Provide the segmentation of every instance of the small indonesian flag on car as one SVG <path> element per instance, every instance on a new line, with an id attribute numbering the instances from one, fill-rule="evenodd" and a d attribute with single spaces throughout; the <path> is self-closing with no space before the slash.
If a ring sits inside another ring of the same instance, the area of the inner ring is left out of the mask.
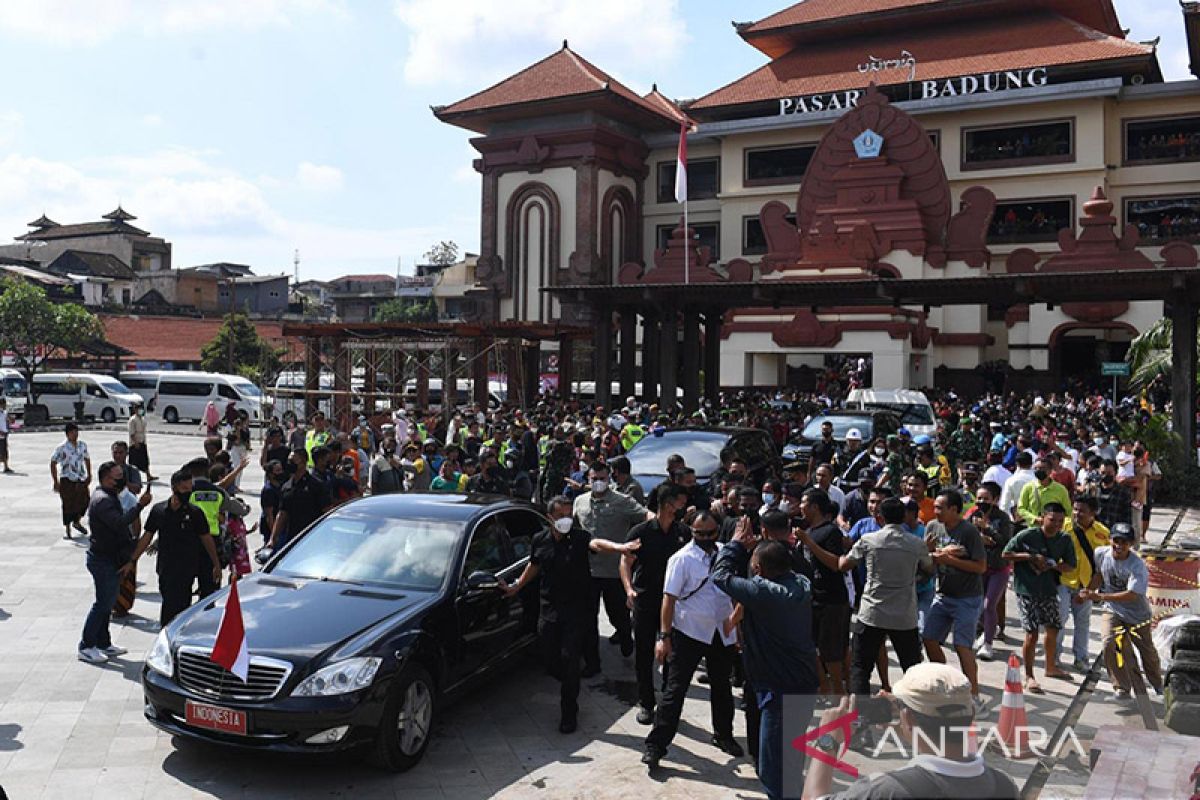
<path id="1" fill-rule="evenodd" d="M 245 684 L 248 679 L 249 657 L 246 637 L 237 589 L 237 581 L 231 583 L 223 611 L 215 643 L 210 659 L 231 672 Z"/>

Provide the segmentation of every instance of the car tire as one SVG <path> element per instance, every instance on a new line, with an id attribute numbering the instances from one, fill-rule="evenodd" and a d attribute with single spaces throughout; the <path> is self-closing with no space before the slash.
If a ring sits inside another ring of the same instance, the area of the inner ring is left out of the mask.
<path id="1" fill-rule="evenodd" d="M 102 412 L 101 417 L 102 421 L 107 424 L 113 424 L 116 420 L 116 412 L 111 408 L 105 408 Z"/>
<path id="2" fill-rule="evenodd" d="M 367 759 L 376 766 L 395 772 L 407 771 L 420 762 L 428 746 L 432 733 L 436 709 L 436 691 L 434 682 L 428 671 L 418 663 L 408 663 L 395 677 L 381 716 L 376 739 Z"/>
<path id="3" fill-rule="evenodd" d="M 179 416 L 177 410 L 173 407 L 169 407 L 164 410 L 163 418 L 166 422 L 174 424 L 179 422 Z"/>

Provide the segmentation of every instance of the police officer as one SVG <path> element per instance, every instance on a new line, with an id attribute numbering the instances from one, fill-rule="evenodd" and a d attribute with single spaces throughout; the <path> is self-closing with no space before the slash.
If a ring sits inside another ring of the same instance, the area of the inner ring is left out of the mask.
<path id="1" fill-rule="evenodd" d="M 183 467 L 192 476 L 192 491 L 189 498 L 189 503 L 199 509 L 203 514 L 215 546 L 220 536 L 220 511 L 226 500 L 225 492 L 207 478 L 209 468 L 207 458 L 196 458 Z M 207 567 L 207 561 L 202 552 L 196 552 L 197 560 L 194 570 L 199 582 L 199 597 L 204 598 L 216 591 L 220 585 L 220 570 L 213 574 Z"/>
<path id="2" fill-rule="evenodd" d="M 589 552 L 610 552 L 624 555 L 634 553 L 640 545 L 635 542 L 619 544 L 603 539 L 594 539 L 574 522 L 572 501 L 564 496 L 557 496 L 548 503 L 548 514 L 553 523 L 552 531 L 538 533 L 534 538 L 529 563 L 515 584 L 501 586 L 507 596 L 515 596 L 532 580 L 540 575 L 540 616 L 538 625 L 539 635 L 550 672 L 561 681 L 561 711 L 560 732 L 567 734 L 576 731 L 583 636 L 588 629 L 587 618 L 592 609 Z"/>
<path id="3" fill-rule="evenodd" d="M 171 476 L 172 495 L 169 500 L 160 502 L 153 506 L 143 527 L 143 533 L 138 542 L 131 560 L 134 565 L 158 535 L 157 571 L 159 576 L 159 591 L 161 596 L 160 625 L 164 627 L 191 604 L 193 584 L 197 576 L 197 564 L 206 565 L 209 581 L 218 584 L 222 569 L 213 537 L 209 533 L 208 521 L 204 513 L 190 502 L 194 489 L 191 473 L 181 469 Z"/>

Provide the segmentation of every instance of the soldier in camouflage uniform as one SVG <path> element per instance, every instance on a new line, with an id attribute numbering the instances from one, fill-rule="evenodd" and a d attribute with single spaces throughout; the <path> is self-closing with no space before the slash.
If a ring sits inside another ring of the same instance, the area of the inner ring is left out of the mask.
<path id="1" fill-rule="evenodd" d="M 904 455 L 902 442 L 899 436 L 894 434 L 887 437 L 888 454 L 885 463 L 885 467 L 878 480 L 878 485 L 890 488 L 896 495 L 900 494 L 904 476 L 910 471 L 912 461 Z"/>
<path id="2" fill-rule="evenodd" d="M 956 471 L 961 481 L 961 465 L 971 462 L 977 463 L 983 460 L 987 450 L 987 443 L 982 433 L 975 430 L 973 420 L 968 416 L 963 416 L 960 421 L 958 430 L 952 434 L 945 452 L 952 471 Z"/>
<path id="3" fill-rule="evenodd" d="M 543 502 L 562 493 L 567 478 L 571 476 L 575 453 L 575 449 L 563 426 L 556 426 L 553 430 L 553 438 L 546 453 L 546 464 L 539 482 L 539 496 Z"/>

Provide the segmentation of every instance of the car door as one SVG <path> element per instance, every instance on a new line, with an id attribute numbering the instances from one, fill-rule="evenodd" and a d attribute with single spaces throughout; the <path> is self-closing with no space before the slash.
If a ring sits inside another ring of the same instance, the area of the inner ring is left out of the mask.
<path id="1" fill-rule="evenodd" d="M 516 582 L 531 556 L 533 538 L 539 533 L 550 530 L 548 520 L 537 512 L 530 509 L 515 509 L 504 513 L 502 517 L 512 550 L 514 562 L 500 575 L 505 581 Z M 537 579 L 528 585 L 509 607 L 510 621 L 516 623 L 514 643 L 527 635 L 535 634 L 539 615 L 540 599 Z"/>
<path id="2" fill-rule="evenodd" d="M 511 568 L 515 560 L 504 523 L 499 515 L 492 515 L 477 522 L 466 547 L 460 572 L 456 608 L 458 623 L 459 656 L 455 671 L 460 679 L 475 673 L 505 653 L 516 636 L 520 618 L 515 619 L 511 609 L 520 605 L 519 598 L 507 598 L 498 586 L 470 586 L 471 575 L 485 573 L 507 580 L 516 578 Z"/>

